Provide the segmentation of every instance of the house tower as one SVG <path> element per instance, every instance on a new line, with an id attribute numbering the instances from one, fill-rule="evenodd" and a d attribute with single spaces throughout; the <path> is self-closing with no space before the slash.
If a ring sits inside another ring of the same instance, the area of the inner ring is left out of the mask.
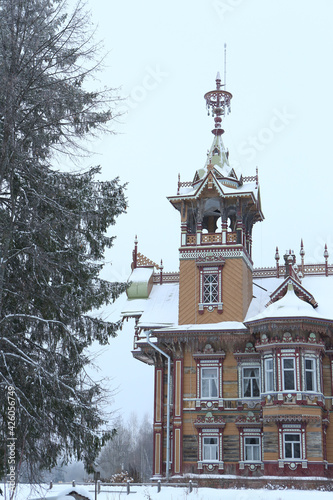
<path id="1" fill-rule="evenodd" d="M 177 195 L 167 198 L 180 213 L 181 223 L 179 306 L 179 324 L 193 324 L 214 323 L 224 321 L 243 321 L 252 298 L 252 227 L 258 221 L 263 220 L 260 202 L 258 175 L 250 177 L 239 177 L 229 163 L 229 152 L 225 149 L 222 138 L 223 133 L 222 120 L 230 111 L 231 93 L 222 88 L 219 72 L 216 78 L 216 89 L 206 93 L 205 98 L 208 111 L 214 118 L 213 141 L 204 167 L 196 171 L 192 182 L 179 182 Z"/>

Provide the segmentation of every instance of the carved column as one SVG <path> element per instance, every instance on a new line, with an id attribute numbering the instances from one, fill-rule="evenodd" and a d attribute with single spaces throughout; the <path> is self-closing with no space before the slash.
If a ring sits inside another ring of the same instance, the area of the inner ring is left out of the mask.
<path id="1" fill-rule="evenodd" d="M 174 383 L 173 398 L 173 473 L 178 474 L 182 473 L 183 437 L 182 438 L 183 428 L 183 411 L 182 409 L 183 403 L 183 355 L 178 351 L 175 355 L 173 363 L 173 379 Z"/>
<path id="2" fill-rule="evenodd" d="M 163 416 L 164 410 L 163 399 L 164 389 L 163 384 L 164 370 L 162 364 L 155 365 L 154 410 L 154 434 L 153 467 L 153 475 L 158 476 L 162 476 L 163 450 Z"/>

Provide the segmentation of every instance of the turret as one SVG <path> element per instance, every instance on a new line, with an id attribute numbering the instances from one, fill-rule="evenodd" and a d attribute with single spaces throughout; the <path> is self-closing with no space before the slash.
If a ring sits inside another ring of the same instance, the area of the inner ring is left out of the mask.
<path id="1" fill-rule="evenodd" d="M 180 261 L 180 323 L 213 322 L 235 319 L 243 320 L 252 296 L 252 227 L 257 222 L 263 220 L 261 208 L 258 175 L 239 178 L 229 162 L 229 152 L 225 149 L 222 139 L 224 131 L 222 127 L 222 118 L 230 112 L 231 93 L 222 88 L 219 72 L 216 78 L 216 89 L 208 92 L 204 96 L 208 112 L 214 117 L 213 142 L 203 167 L 196 170 L 192 182 L 180 182 L 179 178 L 177 195 L 167 198 L 180 213 L 181 221 Z M 232 299 L 236 292 L 238 299 Z M 187 307 L 190 302 L 192 307 Z M 204 312 L 213 313 L 208 315 Z"/>

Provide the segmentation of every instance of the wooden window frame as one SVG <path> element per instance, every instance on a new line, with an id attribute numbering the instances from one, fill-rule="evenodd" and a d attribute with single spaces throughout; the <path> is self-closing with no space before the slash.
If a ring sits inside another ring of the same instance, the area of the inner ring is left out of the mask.
<path id="1" fill-rule="evenodd" d="M 223 310 L 222 293 L 222 271 L 224 263 L 220 263 L 216 264 L 213 262 L 201 262 L 197 264 L 199 271 L 199 300 L 198 309 L 200 314 L 203 314 L 206 309 L 208 312 L 212 312 L 215 310 L 221 314 Z M 217 294 L 217 300 L 211 301 L 205 301 L 205 277 L 210 276 L 216 276 L 218 289 Z"/>

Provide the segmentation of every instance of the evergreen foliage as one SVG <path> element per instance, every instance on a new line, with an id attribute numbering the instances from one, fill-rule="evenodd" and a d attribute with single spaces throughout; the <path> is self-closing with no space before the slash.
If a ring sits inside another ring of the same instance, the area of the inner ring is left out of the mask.
<path id="1" fill-rule="evenodd" d="M 8 436 L 8 386 L 14 387 L 16 404 L 15 423 L 15 459 L 17 469 L 22 462 L 33 476 L 37 470 L 54 466 L 59 456 L 84 460 L 88 470 L 92 468 L 96 455 L 111 433 L 99 431 L 104 422 L 97 405 L 104 396 L 101 387 L 87 376 L 85 369 L 90 363 L 85 351 L 95 339 L 104 345 L 115 333 L 119 324 L 105 323 L 89 315 L 90 311 L 116 298 L 125 288 L 124 284 L 107 282 L 99 278 L 105 249 L 112 246 L 113 238 L 106 236 L 107 229 L 127 207 L 122 185 L 116 179 L 105 182 L 95 180 L 100 168 L 92 168 L 79 174 L 55 170 L 53 166 L 55 154 L 78 155 L 84 138 L 108 128 L 108 122 L 114 117 L 110 109 L 116 99 L 112 90 L 92 91 L 85 90 L 85 84 L 99 67 L 97 59 L 99 48 L 93 41 L 90 21 L 80 2 L 71 14 L 67 14 L 63 0 L 0 0 L 0 408 L 0 439 L 6 445 L 0 449 L 0 467 L 3 474 L 7 472 L 6 440 Z"/>

